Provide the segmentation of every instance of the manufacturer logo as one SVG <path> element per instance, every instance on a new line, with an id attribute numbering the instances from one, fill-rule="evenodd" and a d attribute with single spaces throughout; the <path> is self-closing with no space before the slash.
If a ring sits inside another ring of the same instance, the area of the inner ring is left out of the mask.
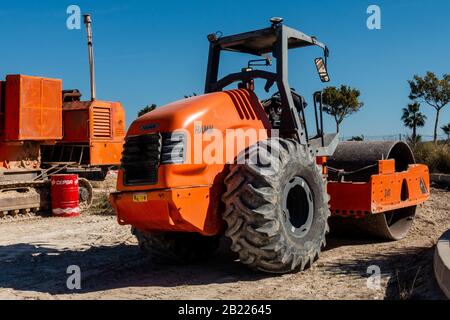
<path id="1" fill-rule="evenodd" d="M 151 130 L 155 129 L 159 127 L 159 124 L 155 123 L 149 123 L 151 124 L 146 124 L 141 126 L 141 129 L 144 130 Z"/>
<path id="2" fill-rule="evenodd" d="M 78 180 L 57 180 L 59 181 L 52 180 L 52 185 L 78 185 Z"/>
<path id="3" fill-rule="evenodd" d="M 197 134 L 203 134 L 213 130 L 214 128 L 214 126 L 212 125 L 200 125 L 196 124 L 194 128 L 194 133 Z"/>

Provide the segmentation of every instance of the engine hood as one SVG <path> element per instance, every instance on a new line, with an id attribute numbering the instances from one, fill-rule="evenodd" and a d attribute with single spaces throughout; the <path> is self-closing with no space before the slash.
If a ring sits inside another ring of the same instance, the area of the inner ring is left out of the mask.
<path id="1" fill-rule="evenodd" d="M 203 131 L 214 128 L 222 131 L 227 129 L 238 128 L 255 127 L 255 121 L 258 122 L 257 127 L 262 127 L 269 128 L 270 124 L 259 101 L 254 93 L 243 90 L 231 90 L 233 91 L 218 92 L 190 98 L 177 101 L 167 105 L 160 107 L 136 120 L 131 126 L 128 133 L 129 136 L 143 135 L 158 132 L 172 132 L 178 130 L 185 130 L 192 132 Z"/>

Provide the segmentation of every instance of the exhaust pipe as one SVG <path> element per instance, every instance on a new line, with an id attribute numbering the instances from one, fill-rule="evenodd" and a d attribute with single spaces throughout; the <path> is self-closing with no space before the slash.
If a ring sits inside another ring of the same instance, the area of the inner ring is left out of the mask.
<path id="1" fill-rule="evenodd" d="M 94 52 L 93 47 L 93 39 L 91 23 L 92 24 L 91 16 L 89 14 L 85 14 L 87 15 L 84 15 L 84 22 L 86 26 L 88 42 L 89 61 L 90 71 L 90 81 L 91 97 L 91 101 L 92 101 L 96 100 L 96 96 L 95 75 Z"/>

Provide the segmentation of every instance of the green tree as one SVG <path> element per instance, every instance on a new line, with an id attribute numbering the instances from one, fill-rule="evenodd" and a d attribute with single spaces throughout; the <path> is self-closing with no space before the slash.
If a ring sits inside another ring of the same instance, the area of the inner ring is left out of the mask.
<path id="1" fill-rule="evenodd" d="M 406 127 L 412 129 L 413 131 L 411 136 L 412 140 L 416 140 L 417 134 L 417 128 L 420 127 L 424 127 L 427 118 L 424 114 L 420 112 L 420 104 L 418 103 L 412 103 L 407 106 L 407 108 L 403 108 L 402 111 L 403 113 L 401 119 Z"/>
<path id="2" fill-rule="evenodd" d="M 444 74 L 442 79 L 439 79 L 433 72 L 427 72 L 425 76 L 421 77 L 417 75 L 414 76 L 413 80 L 408 81 L 411 90 L 410 99 L 423 101 L 436 110 L 436 115 L 434 131 L 434 142 L 437 142 L 437 137 L 439 122 L 440 111 L 450 102 L 450 75 Z"/>
<path id="3" fill-rule="evenodd" d="M 447 136 L 447 140 L 450 141 L 450 123 L 448 123 L 448 124 L 442 127 L 441 128 L 446 136 Z"/>
<path id="4" fill-rule="evenodd" d="M 360 91 L 349 86 L 343 85 L 339 88 L 333 87 L 328 87 L 324 89 L 323 94 L 324 112 L 334 117 L 336 124 L 338 134 L 340 130 L 340 126 L 344 119 L 360 110 L 363 106 L 365 104 L 359 101 Z"/>
<path id="5" fill-rule="evenodd" d="M 406 140 L 408 144 L 410 144 L 414 149 L 416 145 L 422 142 L 422 136 L 420 135 L 416 135 L 415 137 L 411 136 L 407 136 Z"/>
<path id="6" fill-rule="evenodd" d="M 153 105 L 148 105 L 140 110 L 138 113 L 138 117 L 140 117 L 156 109 L 157 105 L 155 104 L 151 104 Z"/>
<path id="7" fill-rule="evenodd" d="M 354 141 L 359 142 L 364 141 L 364 137 L 363 135 L 361 136 L 353 136 L 347 141 Z"/>

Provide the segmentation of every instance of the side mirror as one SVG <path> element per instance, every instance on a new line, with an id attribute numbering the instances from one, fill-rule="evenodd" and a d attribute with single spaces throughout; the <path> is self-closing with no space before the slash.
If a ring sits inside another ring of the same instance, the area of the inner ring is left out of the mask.
<path id="1" fill-rule="evenodd" d="M 326 63 L 325 63 L 323 58 L 316 58 L 315 61 L 316 67 L 319 75 L 322 82 L 330 82 L 330 78 L 328 73 Z"/>

